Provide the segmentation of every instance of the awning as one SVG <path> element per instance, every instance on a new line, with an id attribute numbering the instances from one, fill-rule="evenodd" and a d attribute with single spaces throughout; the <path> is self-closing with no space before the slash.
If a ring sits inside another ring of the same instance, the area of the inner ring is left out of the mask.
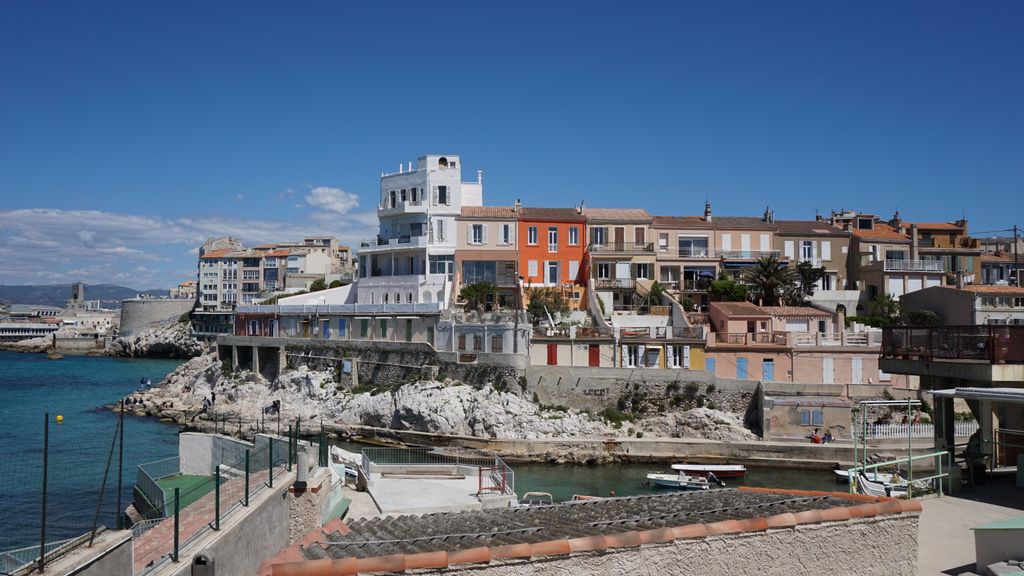
<path id="1" fill-rule="evenodd" d="M 953 389 L 935 390 L 932 393 L 934 398 L 958 398 L 968 400 L 987 400 L 1005 403 L 1024 404 L 1024 388 L 957 388 Z"/>

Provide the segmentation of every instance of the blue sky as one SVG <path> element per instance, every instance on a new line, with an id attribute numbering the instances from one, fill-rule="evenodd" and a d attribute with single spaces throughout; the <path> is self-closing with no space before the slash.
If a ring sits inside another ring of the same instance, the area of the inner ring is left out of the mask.
<path id="1" fill-rule="evenodd" d="M 966 214 L 976 232 L 1024 223 L 1024 3 L 1018 2 L 574 2 L 300 2 L 63 2 L 0 0 L 0 273 L 0 283 L 115 282 L 138 288 L 166 287 L 194 276 L 195 248 L 207 235 L 232 234 L 252 243 L 329 231 L 350 243 L 372 234 L 379 173 L 427 153 L 459 153 L 466 172 L 483 169 L 487 204 L 509 204 L 518 196 L 528 205 L 641 206 L 658 215 L 699 214 L 708 196 L 717 214 L 760 214 L 769 204 L 779 218 L 813 218 L 816 210 L 854 208 L 887 216 L 898 208 L 906 219 L 951 220 Z"/>

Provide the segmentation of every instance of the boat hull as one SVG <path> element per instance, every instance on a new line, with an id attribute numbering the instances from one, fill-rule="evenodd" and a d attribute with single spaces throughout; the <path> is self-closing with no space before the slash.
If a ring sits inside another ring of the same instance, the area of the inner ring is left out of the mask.
<path id="1" fill-rule="evenodd" d="M 656 487 L 684 490 L 708 490 L 709 486 L 706 480 L 697 481 L 693 479 L 680 479 L 678 475 L 662 474 L 651 474 L 646 477 L 650 484 Z"/>

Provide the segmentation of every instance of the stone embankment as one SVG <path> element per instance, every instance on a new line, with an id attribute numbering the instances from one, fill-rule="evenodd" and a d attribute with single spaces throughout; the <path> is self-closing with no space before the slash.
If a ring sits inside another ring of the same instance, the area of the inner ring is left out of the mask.
<path id="1" fill-rule="evenodd" d="M 52 346 L 55 338 L 74 338 L 79 336 L 78 330 L 70 327 L 64 327 L 51 334 L 43 336 L 12 342 L 7 342 L 0 344 L 3 349 L 20 352 L 33 353 L 40 353 L 47 352 Z"/>
<path id="2" fill-rule="evenodd" d="M 148 358 L 191 358 L 199 356 L 204 352 L 204 346 L 192 335 L 188 322 L 181 322 L 162 328 L 147 330 L 139 334 L 127 337 L 120 337 L 113 340 L 107 350 L 107 355 L 121 357 Z"/>
<path id="3" fill-rule="evenodd" d="M 225 373 L 215 354 L 209 353 L 184 363 L 148 392 L 132 395 L 142 401 L 130 407 L 137 414 L 159 417 L 203 429 L 212 429 L 215 421 L 226 421 L 228 432 L 254 430 L 261 423 L 270 428 L 278 415 L 264 410 L 280 401 L 282 422 L 323 422 L 332 426 L 371 427 L 396 431 L 411 431 L 491 439 L 609 438 L 633 436 L 684 437 L 723 441 L 749 441 L 757 437 L 741 425 L 741 416 L 704 407 L 672 411 L 632 421 L 608 420 L 601 416 L 570 409 L 537 405 L 518 389 L 497 389 L 489 383 L 473 386 L 454 380 L 422 380 L 382 389 L 353 389 L 348 385 L 335 382 L 335 372 L 297 367 L 271 382 L 250 371 Z M 543 459 L 561 461 L 595 461 L 596 455 L 569 451 L 544 453 Z M 204 412 L 205 399 L 213 399 L 212 405 Z M 599 460 L 611 459 L 604 455 Z"/>

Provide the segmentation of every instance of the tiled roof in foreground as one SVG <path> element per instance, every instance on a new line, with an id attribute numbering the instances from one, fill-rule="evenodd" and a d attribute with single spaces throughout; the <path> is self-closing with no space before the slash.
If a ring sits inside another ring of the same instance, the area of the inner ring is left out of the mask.
<path id="1" fill-rule="evenodd" d="M 351 574 L 437 568 L 499 560 L 591 552 L 723 534 L 764 531 L 773 528 L 790 528 L 797 525 L 921 511 L 919 502 L 849 494 L 748 488 L 740 488 L 573 502 L 562 505 L 360 519 L 348 526 L 337 521 L 309 534 L 303 541 L 277 555 L 260 573 L 279 575 Z"/>

